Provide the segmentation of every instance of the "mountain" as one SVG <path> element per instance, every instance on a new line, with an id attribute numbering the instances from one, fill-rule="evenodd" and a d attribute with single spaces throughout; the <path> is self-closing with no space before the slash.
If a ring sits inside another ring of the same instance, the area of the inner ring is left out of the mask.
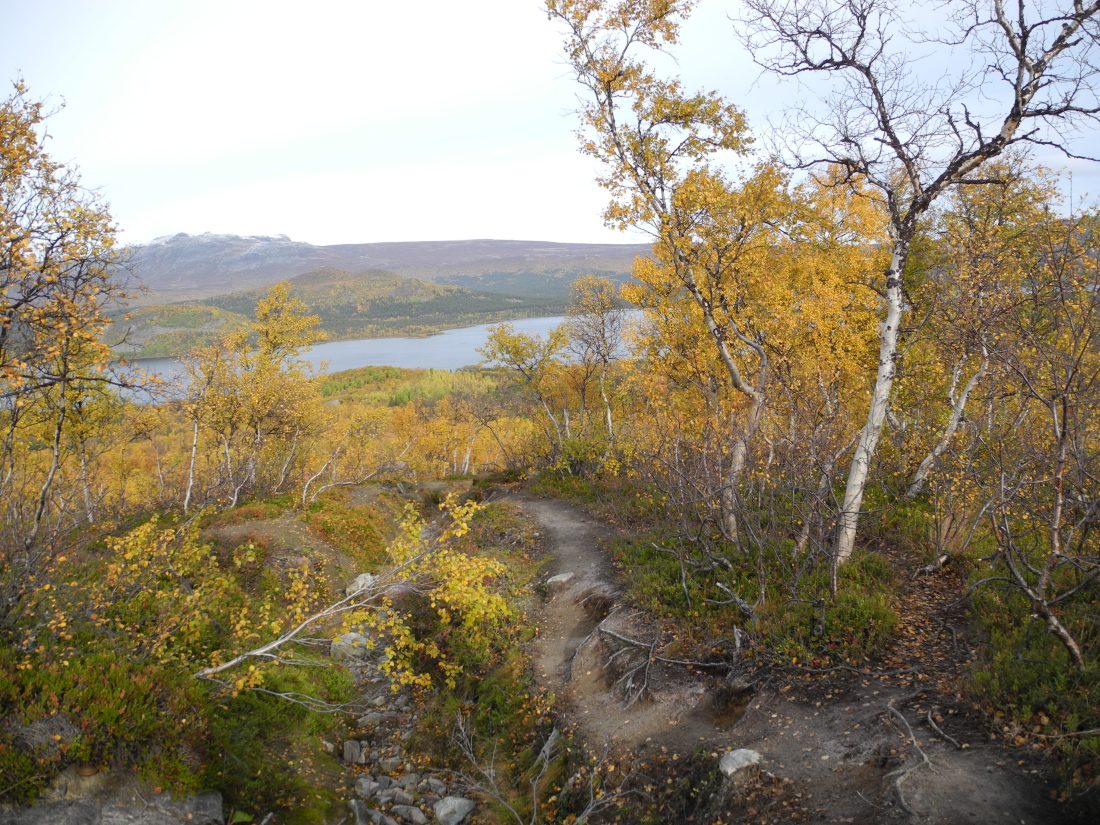
<path id="1" fill-rule="evenodd" d="M 449 284 L 438 284 L 386 271 L 350 272 L 329 267 L 290 278 L 291 292 L 319 316 L 321 329 L 332 339 L 425 334 L 447 328 L 521 318 L 558 314 L 565 309 L 565 301 L 551 298 L 521 297 L 467 289 Z M 230 330 L 246 326 L 266 288 L 255 288 L 201 300 L 139 306 L 115 318 L 107 340 L 119 355 L 130 357 L 151 357 L 183 354 L 198 345 L 209 343 Z"/>
<path id="2" fill-rule="evenodd" d="M 332 267 L 291 278 L 291 295 L 300 299 L 321 318 L 321 326 L 332 338 L 359 338 L 393 334 L 414 335 L 432 332 L 445 328 L 522 317 L 555 314 L 564 310 L 564 303 L 546 299 L 525 298 L 466 289 L 448 284 L 433 283 L 387 271 L 372 270 L 354 273 Z M 205 304 L 232 314 L 249 316 L 265 290 L 257 289 L 206 299 Z"/>
<path id="3" fill-rule="evenodd" d="M 535 241 L 489 240 L 366 243 L 319 246 L 291 240 L 285 236 L 190 235 L 183 232 L 131 248 L 131 271 L 150 291 L 136 303 L 144 304 L 206 298 L 265 287 L 285 279 L 325 269 L 349 272 L 386 271 L 427 281 L 463 287 L 470 290 L 542 299 L 564 300 L 573 279 L 583 274 L 598 274 L 618 280 L 628 280 L 634 257 L 650 254 L 648 244 L 576 244 Z"/>

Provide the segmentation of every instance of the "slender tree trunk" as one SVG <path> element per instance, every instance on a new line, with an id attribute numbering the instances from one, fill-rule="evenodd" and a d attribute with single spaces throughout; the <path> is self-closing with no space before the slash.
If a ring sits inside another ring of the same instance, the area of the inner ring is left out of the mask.
<path id="1" fill-rule="evenodd" d="M 55 426 L 51 448 L 52 457 L 51 464 L 46 477 L 39 491 L 30 533 L 24 540 L 24 548 L 29 551 L 37 540 L 47 506 L 50 491 L 60 465 L 62 436 L 66 420 L 67 406 L 64 399 L 67 385 L 63 380 L 60 384 L 60 395 L 62 405 Z"/>
<path id="2" fill-rule="evenodd" d="M 838 527 L 835 548 L 835 562 L 839 565 L 847 561 L 853 552 L 862 501 L 871 464 L 874 458 L 890 399 L 896 372 L 896 361 L 899 328 L 903 312 L 903 299 L 901 278 L 908 251 L 908 238 L 895 240 L 886 281 L 885 299 L 887 307 L 887 315 L 879 330 L 879 362 L 867 420 L 862 430 L 849 470 L 844 497 L 838 519 Z"/>
<path id="3" fill-rule="evenodd" d="M 155 465 L 158 479 L 158 500 L 164 503 L 166 485 L 163 466 L 163 461 L 158 447 L 155 438 L 151 437 L 150 442 L 154 452 Z"/>
<path id="4" fill-rule="evenodd" d="M 721 496 L 723 533 L 728 540 L 740 545 L 739 524 L 739 497 L 738 493 L 743 475 L 748 462 L 749 446 L 759 427 L 764 407 L 763 376 L 761 376 L 760 385 L 752 397 L 747 417 L 735 441 L 726 480 Z"/>
<path id="5" fill-rule="evenodd" d="M 613 423 L 612 410 L 606 390 L 605 372 L 602 368 L 599 378 L 599 384 L 601 397 L 604 405 L 605 413 L 605 424 L 609 440 L 613 444 L 615 435 Z"/>
<path id="6" fill-rule="evenodd" d="M 272 492 L 276 494 L 281 490 L 282 486 L 286 483 L 292 463 L 297 454 L 299 444 L 300 432 L 300 428 L 296 427 L 292 440 L 290 449 L 280 471 L 279 479 Z"/>
<path id="7" fill-rule="evenodd" d="M 183 509 L 185 516 L 188 512 L 193 492 L 199 433 L 199 423 L 197 419 L 193 423 L 193 428 L 192 441 L 189 460 L 188 474 L 188 478 L 183 505 Z"/>
<path id="8" fill-rule="evenodd" d="M 561 427 L 553 414 L 544 398 L 540 396 L 540 400 L 545 414 L 552 426 L 555 436 L 559 453 L 563 451 L 564 447 Z"/>
<path id="9" fill-rule="evenodd" d="M 85 519 L 90 526 L 95 523 L 95 512 L 93 498 L 91 493 L 88 469 L 87 453 L 84 444 L 81 442 L 80 451 L 80 470 L 81 488 L 85 512 Z"/>
<path id="10" fill-rule="evenodd" d="M 919 494 L 923 488 L 930 470 L 947 449 L 963 417 L 969 396 L 984 376 L 988 367 L 988 357 L 983 351 L 983 357 L 980 367 L 970 378 L 959 395 L 952 399 L 953 405 L 949 419 L 940 439 L 929 454 L 923 459 L 911 479 L 906 492 L 906 497 L 912 498 Z"/>

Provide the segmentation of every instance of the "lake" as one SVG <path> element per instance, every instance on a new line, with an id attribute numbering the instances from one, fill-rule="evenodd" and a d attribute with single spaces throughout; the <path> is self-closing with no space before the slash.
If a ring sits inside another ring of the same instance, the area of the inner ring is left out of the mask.
<path id="1" fill-rule="evenodd" d="M 375 338 L 325 342 L 303 351 L 300 357 L 314 366 L 319 372 L 332 373 L 367 366 L 390 366 L 406 368 L 453 370 L 480 363 L 481 357 L 477 350 L 485 344 L 489 329 L 498 322 L 448 330 L 429 336 L 414 338 Z M 131 360 L 132 365 L 147 372 L 158 374 L 170 384 L 182 378 L 185 370 L 177 358 L 147 358 Z M 528 335 L 545 335 L 564 320 L 564 315 L 508 321 L 516 331 Z"/>

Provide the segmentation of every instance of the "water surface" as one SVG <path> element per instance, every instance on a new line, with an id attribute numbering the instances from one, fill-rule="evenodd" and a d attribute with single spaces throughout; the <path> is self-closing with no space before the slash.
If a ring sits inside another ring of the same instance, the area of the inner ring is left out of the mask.
<path id="1" fill-rule="evenodd" d="M 485 344 L 489 328 L 498 324 L 494 323 L 453 329 L 425 337 L 413 338 L 402 337 L 359 339 L 325 342 L 303 351 L 300 357 L 322 373 L 333 373 L 366 366 L 391 366 L 404 368 L 453 370 L 477 364 L 482 360 L 477 350 Z M 168 384 L 183 380 L 185 372 L 179 358 L 147 358 L 132 360 L 132 364 L 145 372 L 159 374 Z M 564 320 L 564 315 L 516 320 L 507 322 L 518 332 L 530 335 L 545 335 Z"/>

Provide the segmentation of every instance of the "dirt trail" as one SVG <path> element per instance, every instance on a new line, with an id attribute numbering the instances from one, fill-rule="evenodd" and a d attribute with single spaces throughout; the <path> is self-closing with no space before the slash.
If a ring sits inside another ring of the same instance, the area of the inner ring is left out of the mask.
<path id="1" fill-rule="evenodd" d="M 771 815 L 753 814 L 752 822 L 812 821 L 886 823 L 1044 825 L 1073 822 L 1047 799 L 1048 788 L 1014 764 L 1013 754 L 967 736 L 967 749 L 957 749 L 924 725 L 921 701 L 936 702 L 912 687 L 892 685 L 873 678 L 848 680 L 844 685 L 795 698 L 785 689 L 759 685 L 738 722 L 741 706 L 729 714 L 729 680 L 678 666 L 652 666 L 646 696 L 630 704 L 618 681 L 627 666 L 607 666 L 620 646 L 596 631 L 597 625 L 649 645 L 657 631 L 644 615 L 621 604 L 610 563 L 600 544 L 612 532 L 577 508 L 559 501 L 514 496 L 511 500 L 541 525 L 552 559 L 545 604 L 534 613 L 539 631 L 532 648 L 535 675 L 543 687 L 555 691 L 582 739 L 595 749 L 607 744 L 637 753 L 660 749 L 685 755 L 749 747 L 762 754 L 764 770 L 786 780 L 783 806 Z M 912 738 L 897 714 L 904 716 L 913 733 Z M 729 716 L 734 725 L 718 727 Z M 634 661 L 626 651 L 619 659 Z M 924 761 L 914 739 L 931 763 Z"/>

